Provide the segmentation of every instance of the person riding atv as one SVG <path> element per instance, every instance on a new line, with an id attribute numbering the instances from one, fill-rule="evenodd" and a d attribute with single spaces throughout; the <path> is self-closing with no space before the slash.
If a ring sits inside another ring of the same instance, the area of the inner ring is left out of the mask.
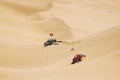
<path id="1" fill-rule="evenodd" d="M 44 41 L 44 46 L 47 47 L 49 45 L 51 45 L 55 43 L 56 42 L 58 41 L 55 39 L 48 39 L 45 43 Z"/>
<path id="2" fill-rule="evenodd" d="M 86 55 L 82 54 L 78 54 L 74 56 L 73 61 L 71 64 L 72 64 L 82 61 L 82 59 L 86 57 Z"/>

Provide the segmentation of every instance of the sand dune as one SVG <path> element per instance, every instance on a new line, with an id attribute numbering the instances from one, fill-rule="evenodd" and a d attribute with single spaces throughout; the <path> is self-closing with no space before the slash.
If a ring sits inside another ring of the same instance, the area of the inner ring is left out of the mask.
<path id="1" fill-rule="evenodd" d="M 21 40 L 25 39 L 23 40 L 26 41 L 24 40 L 29 41 L 33 39 L 39 41 L 39 43 L 41 43 L 40 41 L 42 41 L 41 38 L 44 40 L 48 37 L 49 37 L 49 33 L 52 33 L 50 32 L 54 33 L 56 38 L 59 39 L 64 39 L 62 40 L 72 38 L 71 30 L 62 20 L 55 18 L 51 18 L 47 20 L 33 21 L 29 21 L 25 23 L 26 22 L 20 21 L 14 21 L 17 23 L 12 23 L 12 22 L 8 25 L 4 24 L 7 26 L 3 27 L 5 28 L 1 27 L 1 31 L 3 31 L 3 33 L 1 33 L 1 37 L 2 35 L 4 36 L 3 39 L 6 38 L 8 38 L 8 41 L 10 37 L 11 38 L 15 40 Z M 61 36 L 63 35 L 68 35 L 66 36 Z M 60 30 L 61 31 L 56 31 L 56 30 Z M 50 24 L 45 24 L 48 23 Z M 11 35 L 14 34 L 16 35 Z M 17 25 L 18 24 L 20 25 Z"/>
<path id="2" fill-rule="evenodd" d="M 26 10 L 25 10 L 22 8 L 27 8 L 21 4 L 22 5 L 17 5 L 17 1 L 16 3 L 13 3 L 18 6 L 15 7 L 16 8 L 18 8 L 13 10 L 9 7 L 13 7 L 12 2 L 12 1 L 7 2 L 1 1 L 1 4 L 4 4 L 2 5 L 1 6 L 1 13 L 0 18 L 1 22 L 0 26 L 1 24 L 0 30 L 1 28 L 1 44 L 12 44 L 10 43 L 15 44 L 15 43 L 18 44 L 26 44 L 26 43 L 28 44 L 33 43 L 31 44 L 38 42 L 36 43 L 41 43 L 41 41 L 45 41 L 49 36 L 49 33 L 55 33 L 55 37 L 58 39 L 67 39 L 72 38 L 71 30 L 69 26 L 65 24 L 63 20 L 56 18 L 50 14 L 48 14 L 43 11 L 40 11 L 42 10 L 40 6 L 40 8 L 41 9 L 36 12 L 32 11 L 34 12 L 30 15 L 24 15 L 23 14 L 21 15 L 16 14 L 13 12 L 17 12 L 21 14 L 19 11 L 21 11 L 25 12 L 25 14 L 27 14 Z M 31 9 L 32 10 L 34 10 L 34 8 L 35 7 L 31 6 L 29 7 L 31 8 L 27 9 L 27 10 Z M 20 6 L 22 6 L 20 10 L 19 9 Z M 66 35 L 68 36 L 63 36 L 61 35 Z M 45 3 L 51 2 L 49 1 Z M 6 4 L 11 4 L 9 5 Z M 46 6 L 45 4 L 44 6 Z M 32 9 L 31 7 L 33 7 Z M 47 23 L 49 24 L 46 24 Z"/>
<path id="3" fill-rule="evenodd" d="M 53 0 L 47 0 L 41 1 L 43 0 L 37 0 L 35 1 L 29 0 L 29 3 L 28 0 L 23 0 L 19 1 L 13 0 L 1 0 L 0 3 L 2 5 L 9 9 L 14 10 L 14 13 L 18 14 L 22 14 L 27 15 L 32 14 L 39 11 L 47 10 L 52 7 L 52 3 L 50 2 Z"/>
<path id="4" fill-rule="evenodd" d="M 71 26 L 73 34 L 75 38 L 80 39 L 83 37 L 85 37 L 91 34 L 103 31 L 104 30 L 108 29 L 114 26 L 119 26 L 120 24 L 119 25 L 120 14 L 119 16 L 120 12 L 120 11 L 118 7 L 119 7 L 119 1 L 115 2 L 115 1 L 113 2 L 112 0 L 110 1 L 104 0 L 106 1 L 96 0 L 90 0 L 92 1 L 84 0 L 75 0 L 77 1 L 69 0 L 70 1 L 65 0 L 70 3 L 69 4 L 61 3 L 56 2 L 54 3 L 55 7 L 53 7 L 52 13 L 57 17 L 62 18 L 66 23 L 67 24 Z M 81 35 L 76 35 L 76 34 L 80 34 Z M 62 0 L 58 0 L 56 1 L 60 1 Z"/>
<path id="5" fill-rule="evenodd" d="M 41 79 L 47 80 L 51 79 L 54 80 L 59 78 L 60 79 L 68 80 L 69 79 L 73 80 L 74 79 L 78 79 L 76 80 L 83 79 L 87 80 L 90 79 L 96 79 L 100 80 L 102 79 L 111 80 L 115 80 L 113 79 L 119 80 L 119 66 L 120 68 L 119 60 L 120 54 L 119 56 L 120 48 L 120 42 L 119 44 L 120 37 L 119 39 L 120 31 L 120 27 L 115 27 L 110 29 L 99 33 L 88 37 L 89 38 L 84 39 L 80 42 L 71 44 L 65 44 L 57 46 L 51 46 L 47 48 L 40 48 L 32 46 L 32 47 L 28 46 L 21 52 L 26 51 L 26 57 L 24 53 L 22 56 L 17 57 L 18 62 L 16 61 L 18 64 L 16 64 L 14 60 L 13 62 L 17 65 L 17 67 L 13 69 L 9 69 L 10 67 L 14 67 L 16 66 L 11 64 L 13 66 L 7 65 L 8 69 L 1 68 L 3 69 L 0 71 L 4 72 L 3 76 L 6 76 L 7 73 L 8 75 L 9 76 L 2 79 L 11 79 L 15 80 L 19 78 L 20 80 L 23 79 L 29 80 L 38 79 L 36 80 Z M 74 65 L 70 65 L 71 60 L 74 54 L 80 52 L 84 52 L 87 56 L 87 57 L 82 63 Z M 71 46 L 75 48 L 75 51 L 73 52 L 70 51 Z M 15 69 L 19 67 L 25 68 L 23 69 Z M 63 51 L 59 54 L 58 50 Z M 28 53 L 28 48 L 29 50 L 30 53 Z M 33 49 L 30 51 L 31 47 Z M 30 54 L 33 52 L 35 54 Z M 11 51 L 14 51 L 11 49 L 10 47 Z M 14 53 L 13 55 L 16 57 Z M 18 51 L 17 49 L 16 53 Z M 24 58 L 22 57 L 23 55 L 24 57 Z M 10 59 L 11 60 L 15 58 Z M 47 78 L 44 77 L 47 76 Z M 14 52 L 9 52 L 12 53 Z M 41 52 L 43 53 L 38 53 Z M 23 62 L 21 61 L 24 60 Z M 46 60 L 45 58 L 46 56 Z M 28 59 L 28 63 L 27 61 Z M 24 62 L 24 66 L 23 64 Z M 39 69 L 38 67 L 39 65 Z"/>
<path id="6" fill-rule="evenodd" d="M 120 36 L 119 38 L 120 32 L 120 11 L 119 0 L 91 0 L 32 0 L 19 0 L 21 1 L 13 0 L 0 0 L 0 13 L 1 11 L 0 20 L 0 80 L 81 80 L 79 79 L 88 80 L 119 80 L 120 68 L 119 70 L 120 65 L 119 60 L 120 62 Z M 53 45 L 48 47 L 43 47 L 43 42 L 50 38 L 49 33 L 54 33 L 54 38 L 67 42 L 62 44 L 57 45 Z M 87 56 L 83 61 L 74 65 L 70 65 L 73 56 L 78 53 L 85 53 Z M 74 51 L 69 50 L 74 47 Z"/>
<path id="7" fill-rule="evenodd" d="M 110 29 L 99 33 L 82 40 L 81 43 L 73 44 L 77 46 L 75 47 L 78 48 L 78 51 L 85 52 L 88 56 L 84 63 L 78 64 L 69 68 L 65 69 L 67 70 L 65 74 L 64 71 L 62 74 L 58 74 L 57 76 L 62 75 L 62 76 L 63 80 L 64 78 L 68 79 L 70 78 L 71 80 L 75 79 L 80 80 L 78 79 L 83 79 L 87 80 L 92 79 L 96 79 L 100 80 L 103 79 L 107 80 L 111 79 L 109 80 L 115 80 L 113 79 L 119 80 L 119 70 L 120 72 L 119 67 L 120 67 L 119 60 L 120 54 L 119 56 L 120 49 L 119 51 L 120 47 L 120 42 L 119 44 L 120 39 L 119 37 L 120 33 L 119 30 L 120 32 L 120 27 L 115 27 Z M 68 77 L 63 77 L 63 75 L 66 76 L 65 75 L 68 76 L 66 75 L 70 74 L 68 75 L 73 77 L 66 78 Z"/>
<path id="8" fill-rule="evenodd" d="M 72 35 L 70 27 L 65 24 L 64 21 L 54 17 L 49 14 L 45 13 L 33 13 L 32 15 L 24 16 L 26 15 L 20 16 L 19 16 L 13 13 L 10 14 L 6 13 L 10 10 L 8 8 L 6 8 L 6 4 L 7 6 L 13 7 L 15 5 L 11 5 L 12 4 L 12 0 L 11 2 L 4 2 L 3 0 L 3 4 L 5 4 L 5 5 L 1 6 L 5 9 L 2 13 L 3 13 L 0 17 L 2 18 L 0 26 L 1 24 L 0 30 L 1 30 L 0 34 L 1 56 L 1 66 L 8 67 L 24 67 L 30 65 L 40 65 L 45 63 L 47 62 L 42 61 L 43 60 L 42 57 L 46 57 L 50 58 L 47 56 L 47 52 L 44 50 L 43 45 L 43 41 L 47 40 L 49 37 L 49 33 L 53 32 L 55 35 L 53 36 L 59 40 L 63 39 L 61 40 L 71 39 L 72 37 Z M 14 11 L 18 10 L 19 11 L 19 8 L 17 7 L 18 6 L 17 3 L 14 3 L 16 6 L 15 8 L 18 8 L 18 9 L 15 9 Z M 41 55 L 42 52 L 46 54 Z M 29 8 L 32 10 L 35 10 L 31 8 Z M 49 59 L 53 58 L 54 54 L 51 58 Z M 24 6 L 20 5 L 21 6 L 27 8 Z M 35 51 L 33 50 L 31 49 L 35 49 Z M 9 5 L 7 5 L 7 4 L 11 4 Z M 24 11 L 23 8 L 22 11 Z M 42 12 L 44 11 L 39 11 Z M 62 36 L 65 35 L 67 36 Z M 60 54 L 55 54 L 58 55 Z M 37 57 L 38 55 L 38 59 Z M 52 17 L 49 17 L 50 16 Z M 32 51 L 29 51 L 30 50 Z M 35 53 L 37 54 L 34 54 Z M 56 60 L 56 57 L 55 58 Z M 41 63 L 40 62 L 41 60 Z"/>
<path id="9" fill-rule="evenodd" d="M 85 51 L 89 51 L 87 52 L 91 54 L 88 54 L 93 56 L 91 58 L 99 56 L 97 57 L 102 56 L 103 56 L 111 53 L 115 51 L 115 52 L 119 51 L 120 45 L 119 40 L 120 40 L 119 36 L 120 32 L 119 34 L 120 28 L 120 27 L 113 27 L 113 28 L 106 30 L 96 34 L 93 35 L 95 36 L 89 36 L 88 38 L 84 39 L 81 41 L 81 45 L 78 47 L 80 47 Z"/>

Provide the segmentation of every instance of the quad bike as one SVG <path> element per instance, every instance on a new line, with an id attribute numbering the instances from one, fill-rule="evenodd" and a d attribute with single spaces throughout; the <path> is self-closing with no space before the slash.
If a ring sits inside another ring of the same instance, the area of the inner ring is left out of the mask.
<path id="1" fill-rule="evenodd" d="M 52 45 L 58 45 L 60 43 L 68 43 L 64 41 L 58 41 L 55 39 L 49 39 L 45 42 L 44 43 L 44 47 L 46 47 Z"/>
<path id="2" fill-rule="evenodd" d="M 77 59 L 75 60 L 70 64 L 74 64 L 81 61 L 81 59 Z"/>
<path id="3" fill-rule="evenodd" d="M 47 40 L 45 43 L 44 41 L 44 46 L 47 47 L 48 45 L 52 45 L 56 42 L 58 41 L 55 39 L 51 39 Z"/>
<path id="4" fill-rule="evenodd" d="M 78 54 L 76 55 L 75 55 L 71 64 L 78 63 L 76 62 L 81 62 L 83 57 L 84 58 L 87 56 L 84 54 Z"/>

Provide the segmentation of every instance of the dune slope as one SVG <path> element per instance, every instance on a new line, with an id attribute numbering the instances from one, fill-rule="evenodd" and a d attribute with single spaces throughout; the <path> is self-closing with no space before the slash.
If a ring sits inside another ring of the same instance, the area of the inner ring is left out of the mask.
<path id="1" fill-rule="evenodd" d="M 119 80 L 120 68 L 119 70 L 120 65 L 119 60 L 120 62 L 120 36 L 119 38 L 120 32 L 120 9 L 119 0 L 91 0 L 19 0 L 21 1 L 13 0 L 0 0 L 0 58 L 0 80 L 81 80 L 79 79 L 86 80 Z M 43 47 L 43 43 L 49 38 L 51 38 L 49 35 L 51 33 L 55 34 L 52 38 L 56 38 L 58 40 L 62 40 L 66 42 L 58 45 L 54 45 L 46 47 L 47 48 Z M 72 59 L 76 53 L 85 53 L 87 57 L 81 62 L 71 66 Z M 74 48 L 73 52 L 70 48 Z"/>

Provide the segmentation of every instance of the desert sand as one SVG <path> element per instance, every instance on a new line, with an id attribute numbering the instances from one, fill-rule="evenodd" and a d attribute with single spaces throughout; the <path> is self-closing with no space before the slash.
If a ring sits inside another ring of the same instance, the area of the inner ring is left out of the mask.
<path id="1" fill-rule="evenodd" d="M 120 80 L 120 23 L 120 0 L 0 0 L 0 80 Z M 54 34 L 53 38 L 67 42 L 62 44 L 56 45 L 52 45 L 47 47 L 43 47 L 43 43 L 50 38 L 49 33 L 53 33 Z M 80 53 L 84 53 L 87 57 L 81 62 L 71 65 L 72 59 L 74 55 Z M 73 52 L 70 48 L 74 48 Z"/>

